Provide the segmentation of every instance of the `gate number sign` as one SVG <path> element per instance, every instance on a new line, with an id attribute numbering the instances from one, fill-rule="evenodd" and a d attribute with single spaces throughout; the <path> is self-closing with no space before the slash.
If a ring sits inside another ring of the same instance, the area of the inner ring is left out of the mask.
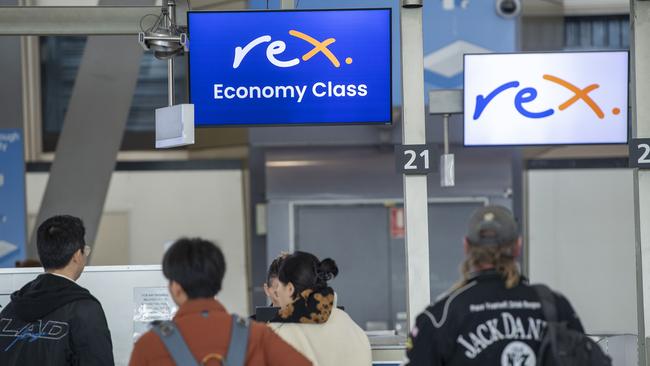
<path id="1" fill-rule="evenodd" d="M 435 152 L 436 150 L 436 145 L 400 145 L 395 147 L 396 168 L 399 173 L 410 175 L 424 175 L 436 171 L 436 163 L 437 161 Z"/>
<path id="2" fill-rule="evenodd" d="M 635 168 L 650 169 L 650 138 L 643 139 L 634 139 L 630 141 L 629 148 L 629 168 Z"/>

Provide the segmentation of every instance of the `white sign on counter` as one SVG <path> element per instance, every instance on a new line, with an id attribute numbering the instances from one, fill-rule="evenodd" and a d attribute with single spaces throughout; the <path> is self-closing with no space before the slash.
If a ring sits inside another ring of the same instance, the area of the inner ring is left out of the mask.
<path id="1" fill-rule="evenodd" d="M 133 328 L 133 341 L 135 342 L 139 337 L 150 329 L 151 322 L 158 320 L 171 320 L 178 309 L 170 295 L 166 287 L 136 287 L 134 290 L 134 305 Z"/>

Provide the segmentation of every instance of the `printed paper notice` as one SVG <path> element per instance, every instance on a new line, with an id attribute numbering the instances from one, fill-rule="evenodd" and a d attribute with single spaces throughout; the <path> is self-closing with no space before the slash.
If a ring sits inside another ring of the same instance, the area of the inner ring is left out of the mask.
<path id="1" fill-rule="evenodd" d="M 157 320 L 171 320 L 176 312 L 177 308 L 166 287 L 136 287 L 134 290 L 134 297 L 133 338 L 134 342 L 143 334 L 151 328 L 150 323 Z"/>

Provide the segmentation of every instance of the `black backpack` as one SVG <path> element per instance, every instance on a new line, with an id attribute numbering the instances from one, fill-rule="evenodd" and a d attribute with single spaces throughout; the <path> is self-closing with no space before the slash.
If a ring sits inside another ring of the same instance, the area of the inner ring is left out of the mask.
<path id="1" fill-rule="evenodd" d="M 557 315 L 557 310 L 553 293 L 547 286 L 541 285 L 534 286 L 542 305 L 542 310 L 547 321 L 546 329 L 542 338 L 537 360 L 537 366 L 611 366 L 612 362 L 610 357 L 606 355 L 600 346 L 585 334 L 568 328 L 566 322 L 559 322 Z"/>

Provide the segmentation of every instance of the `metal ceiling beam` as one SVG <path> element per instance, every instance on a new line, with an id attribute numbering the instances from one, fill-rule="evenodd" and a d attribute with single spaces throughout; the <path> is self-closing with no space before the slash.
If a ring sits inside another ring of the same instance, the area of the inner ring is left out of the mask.
<path id="1" fill-rule="evenodd" d="M 160 15 L 160 7 L 154 6 L 100 6 L 78 7 L 56 7 L 26 6 L 24 7 L 0 7 L 0 35 L 136 35 L 140 30 L 140 21 L 146 14 Z"/>

